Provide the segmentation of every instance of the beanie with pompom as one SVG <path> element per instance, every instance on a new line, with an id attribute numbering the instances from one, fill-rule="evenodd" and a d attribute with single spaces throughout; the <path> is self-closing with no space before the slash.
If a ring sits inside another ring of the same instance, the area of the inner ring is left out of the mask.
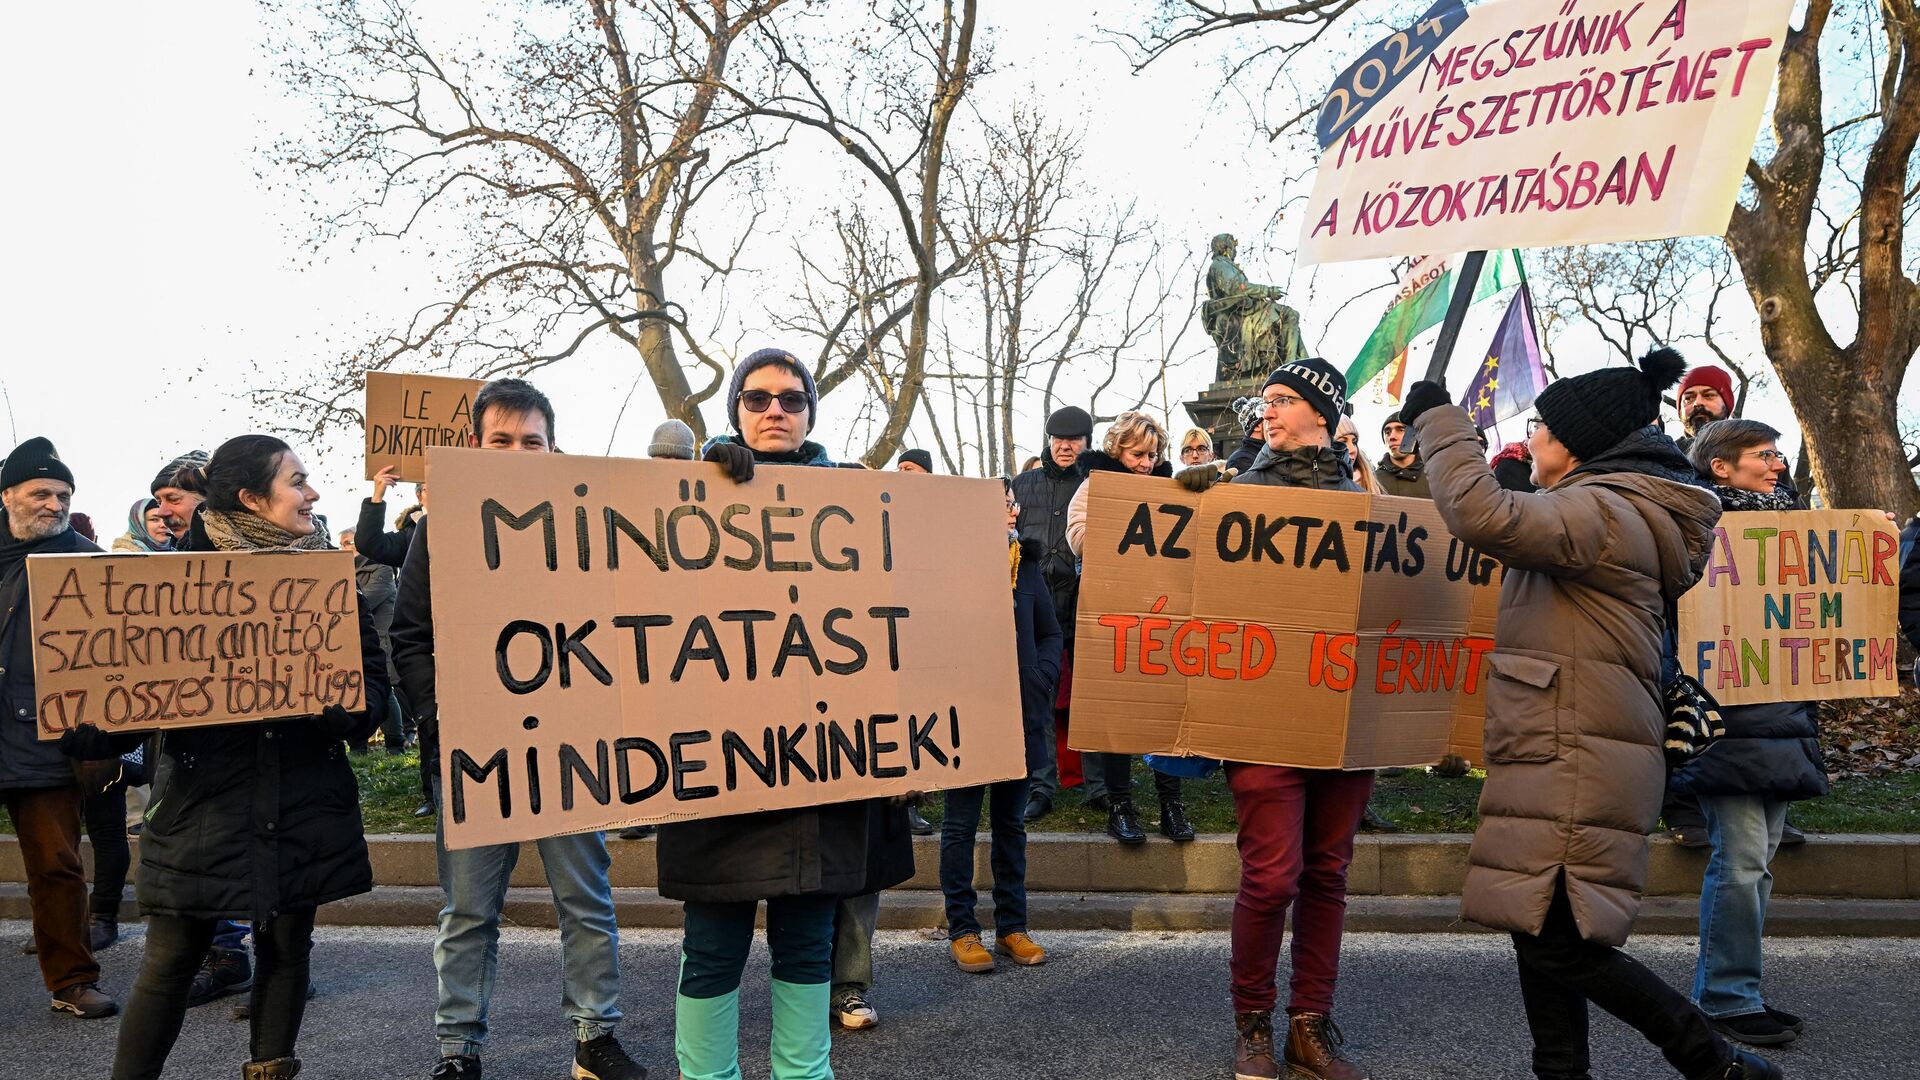
<path id="1" fill-rule="evenodd" d="M 1598 457 L 1636 431 L 1658 422 L 1662 392 L 1678 383 L 1685 369 L 1685 360 L 1678 351 L 1663 346 L 1642 358 L 1636 367 L 1611 368 L 1557 381 L 1543 389 L 1536 401 L 1537 412 L 1555 438 L 1564 445 L 1575 458 L 1584 461 Z"/>

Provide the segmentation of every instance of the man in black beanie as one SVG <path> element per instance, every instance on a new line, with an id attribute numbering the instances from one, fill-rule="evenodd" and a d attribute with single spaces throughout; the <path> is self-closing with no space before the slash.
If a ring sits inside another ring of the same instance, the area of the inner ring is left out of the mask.
<path id="1" fill-rule="evenodd" d="M 26 875 L 36 955 L 53 1009 L 91 1020 L 115 1014 L 118 1006 L 96 986 L 101 972 L 91 950 L 88 895 L 80 853 L 83 795 L 71 763 L 56 742 L 39 740 L 26 565 L 28 555 L 100 552 L 100 548 L 72 531 L 69 518 L 75 478 L 50 441 L 36 436 L 15 447 L 0 464 L 0 659 L 0 799 L 15 827 Z"/>
<path id="2" fill-rule="evenodd" d="M 1020 509 L 1017 532 L 1023 540 L 1034 540 L 1044 549 L 1040 573 L 1048 588 L 1064 638 L 1061 671 L 1070 671 L 1079 580 L 1078 563 L 1066 538 L 1067 510 L 1086 473 L 1078 459 L 1088 449 L 1093 431 L 1093 418 L 1085 410 L 1069 405 L 1050 414 L 1045 427 L 1046 442 L 1041 468 L 1024 472 L 1011 481 L 1014 498 Z M 1057 707 L 1055 727 L 1045 730 L 1044 764 L 1033 773 L 1025 819 L 1032 823 L 1048 813 L 1060 784 L 1058 765 L 1058 734 L 1067 722 L 1067 707 Z M 1095 770 L 1086 779 L 1088 804 L 1104 800 L 1103 781 Z"/>
<path id="3" fill-rule="evenodd" d="M 1765 1060 L 1729 1047 L 1698 1007 L 1624 952 L 1645 884 L 1648 850 L 1666 782 L 1662 688 L 1669 656 L 1664 636 L 1679 597 L 1700 579 L 1722 507 L 1658 423 L 1662 392 L 1679 381 L 1685 361 L 1662 348 L 1632 367 L 1607 369 L 1552 383 L 1539 395 L 1528 431 L 1537 494 L 1503 490 L 1480 450 L 1473 423 L 1438 384 L 1422 381 L 1409 390 L 1402 413 L 1423 449 L 1436 505 L 1455 537 L 1506 564 L 1487 687 L 1484 745 L 1487 772 L 1463 895 L 1464 918 L 1512 934 L 1539 1078 L 1589 1076 L 1588 1003 L 1592 1002 L 1641 1032 L 1689 1080 L 1749 1080 L 1784 1076 Z"/>
<path id="4" fill-rule="evenodd" d="M 896 467 L 898 471 L 930 474 L 934 471 L 931 455 L 927 450 L 915 448 L 903 451 L 898 457 Z"/>

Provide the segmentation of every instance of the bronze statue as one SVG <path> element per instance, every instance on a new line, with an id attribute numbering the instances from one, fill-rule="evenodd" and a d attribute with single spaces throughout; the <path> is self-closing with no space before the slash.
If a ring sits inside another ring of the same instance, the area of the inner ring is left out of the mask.
<path id="1" fill-rule="evenodd" d="M 1203 325 L 1218 347 L 1217 381 L 1223 383 L 1249 379 L 1263 379 L 1283 363 L 1311 355 L 1301 334 L 1299 312 L 1280 302 L 1283 292 L 1278 286 L 1252 285 L 1235 262 L 1237 239 L 1229 234 L 1219 234 L 1211 240 L 1212 259 L 1206 278 L 1208 298 L 1202 310 Z"/>

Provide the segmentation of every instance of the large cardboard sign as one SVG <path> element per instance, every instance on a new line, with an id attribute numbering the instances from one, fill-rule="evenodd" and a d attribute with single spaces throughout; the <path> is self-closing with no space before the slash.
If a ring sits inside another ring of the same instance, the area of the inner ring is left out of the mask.
<path id="1" fill-rule="evenodd" d="M 335 703 L 352 712 L 365 707 L 354 562 L 349 552 L 313 552 L 44 555 L 27 559 L 39 738 L 53 739 L 82 722 L 110 732 L 186 727 L 312 715 Z"/>
<path id="2" fill-rule="evenodd" d="M 484 380 L 369 371 L 366 378 L 365 434 L 366 438 L 366 479 L 373 479 L 383 468 L 398 466 L 401 481 L 418 482 L 425 480 L 425 451 L 432 446 L 470 446 L 472 431 L 471 402 L 484 384 Z"/>
<path id="3" fill-rule="evenodd" d="M 1093 476 L 1076 633 L 1071 743 L 1077 750 L 1127 753 L 1169 752 L 1296 767 L 1359 769 L 1430 764 L 1449 752 L 1479 760 L 1486 676 L 1502 567 L 1449 534 L 1432 501 L 1248 485 L 1220 485 L 1199 496 L 1163 479 L 1100 473 Z"/>
<path id="4" fill-rule="evenodd" d="M 1877 511 L 1820 510 L 1792 512 L 1735 512 L 1720 518 L 1703 581 L 1680 600 L 1679 659 L 1682 671 L 1695 675 L 1722 705 L 1897 696 L 1899 540 L 1895 526 Z"/>
<path id="5" fill-rule="evenodd" d="M 1540 247 L 1721 234 L 1727 227 L 1787 33 L 1792 0 L 1584 0 L 1490 0 L 1462 11 L 1459 0 L 1440 0 L 1419 22 L 1373 47 L 1336 81 L 1324 104 L 1318 128 L 1322 156 L 1302 228 L 1301 261 L 1313 263 L 1502 247 Z"/>
<path id="6" fill-rule="evenodd" d="M 737 485 L 710 464 L 437 448 L 430 451 L 432 592 L 446 837 L 457 848 L 640 823 L 735 814 L 987 783 L 1025 774 L 1003 491 L 998 482 L 825 468 L 762 466 L 751 484 Z"/>

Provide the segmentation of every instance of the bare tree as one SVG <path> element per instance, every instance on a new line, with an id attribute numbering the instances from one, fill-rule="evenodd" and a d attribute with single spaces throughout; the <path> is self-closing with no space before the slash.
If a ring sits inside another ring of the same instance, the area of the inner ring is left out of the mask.
<path id="1" fill-rule="evenodd" d="M 742 35 L 766 22 L 787 0 L 575 0 L 520 4 L 514 17 L 489 19 L 487 33 L 508 39 L 499 49 L 434 37 L 415 22 L 408 0 L 327 0 L 317 5 L 266 3 L 280 78 L 318 112 L 314 130 L 276 142 L 270 156 L 314 196 L 314 237 L 411 238 L 434 245 L 447 293 L 336 362 L 312 390 L 256 390 L 257 403 L 288 407 L 317 425 L 353 414 L 364 372 L 392 367 L 433 367 L 484 376 L 525 372 L 566 360 L 594 341 L 610 338 L 635 351 L 667 412 L 705 434 L 699 406 L 718 390 L 726 370 L 699 346 L 667 282 L 670 268 L 683 259 L 710 281 L 730 273 L 755 222 L 759 160 L 779 142 L 762 137 L 743 103 L 773 91 L 767 82 L 747 84 L 729 72 L 729 60 Z M 717 192 L 734 195 L 733 211 L 703 235 L 697 209 Z M 685 349 L 708 377 L 695 389 L 678 350 Z"/>
<path id="2" fill-rule="evenodd" d="M 890 215 L 897 218 L 910 272 L 897 280 L 907 300 L 900 370 L 884 394 L 885 419 L 861 460 L 874 468 L 892 459 L 922 399 L 926 377 L 927 342 L 936 292 L 951 273 L 942 269 L 941 250 L 951 240 L 943 231 L 941 190 L 950 133 L 964 95 L 985 66 L 975 58 L 974 41 L 978 21 L 977 0 L 940 0 L 935 17 L 922 18 L 924 4 L 909 0 L 875 0 L 875 21 L 856 42 L 834 44 L 868 65 L 868 71 L 830 84 L 819 75 L 805 48 L 770 23 L 760 24 L 758 37 L 774 70 L 787 79 L 790 89 L 761 99 L 749 92 L 737 95 L 741 107 L 759 116 L 780 120 L 827 135 L 879 188 Z"/>

